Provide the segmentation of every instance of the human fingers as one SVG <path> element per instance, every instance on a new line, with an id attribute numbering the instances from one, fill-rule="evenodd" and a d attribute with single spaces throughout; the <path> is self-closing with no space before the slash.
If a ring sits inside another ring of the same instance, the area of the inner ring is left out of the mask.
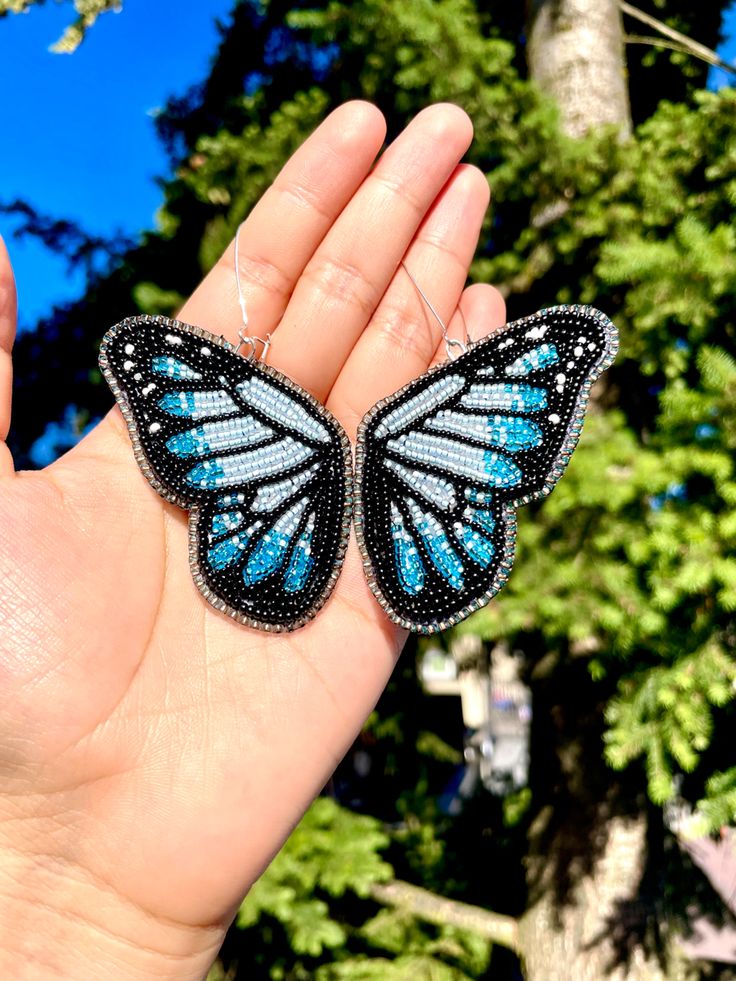
<path id="1" fill-rule="evenodd" d="M 11 412 L 12 390 L 12 349 L 16 333 L 17 301 L 15 283 L 11 263 L 4 241 L 0 238 L 0 476 L 13 472 L 13 463 L 11 455 L 5 443 L 9 429 Z"/>
<path id="2" fill-rule="evenodd" d="M 449 320 L 457 305 L 464 286 L 489 198 L 488 182 L 480 170 L 470 165 L 461 165 L 454 172 L 421 225 L 404 258 L 405 268 L 398 268 L 370 323 L 358 340 L 331 391 L 328 404 L 353 438 L 363 414 L 377 401 L 391 394 L 427 369 L 441 336 L 439 324 L 412 282 L 411 276 L 427 295 L 443 321 Z"/>
<path id="3" fill-rule="evenodd" d="M 385 121 L 379 109 L 367 102 L 352 101 L 335 109 L 289 160 L 240 228 L 238 235 L 240 282 L 249 317 L 248 334 L 263 337 L 276 329 L 299 277 L 328 230 L 368 174 L 385 136 Z M 235 340 L 242 323 L 234 268 L 235 244 L 234 240 L 180 311 L 180 319 Z"/>
<path id="4" fill-rule="evenodd" d="M 473 132 L 471 122 L 464 112 L 454 105 L 434 105 L 422 111 L 388 149 L 328 233 L 307 266 L 293 294 L 273 342 L 271 363 L 323 401 L 327 396 L 353 348 L 371 318 L 420 224 L 470 144 Z"/>

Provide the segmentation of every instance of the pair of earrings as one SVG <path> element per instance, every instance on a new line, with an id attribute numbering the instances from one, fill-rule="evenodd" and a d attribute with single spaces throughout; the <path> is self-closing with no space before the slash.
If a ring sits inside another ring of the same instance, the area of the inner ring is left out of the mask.
<path id="1" fill-rule="evenodd" d="M 100 347 L 100 366 L 128 424 L 136 459 L 153 488 L 165 499 L 189 511 L 190 566 L 198 588 L 212 605 L 245 625 L 269 631 L 291 631 L 310 621 L 325 603 L 337 581 L 353 521 L 369 585 L 382 608 L 395 623 L 426 635 L 451 627 L 487 603 L 507 581 L 514 557 L 517 507 L 549 493 L 565 469 L 580 432 L 591 384 L 613 361 L 618 345 L 616 328 L 602 313 L 588 306 L 571 305 L 546 308 L 464 348 L 454 360 L 444 324 L 416 282 L 410 277 L 443 330 L 449 359 L 370 409 L 359 426 L 354 469 L 349 439 L 330 412 L 296 384 L 256 356 L 256 339 L 242 335 L 238 347 L 200 328 L 158 316 L 130 317 L 108 330 Z M 239 278 L 236 235 L 235 271 L 244 326 L 248 318 Z M 243 342 L 249 346 L 248 357 L 238 353 Z"/>

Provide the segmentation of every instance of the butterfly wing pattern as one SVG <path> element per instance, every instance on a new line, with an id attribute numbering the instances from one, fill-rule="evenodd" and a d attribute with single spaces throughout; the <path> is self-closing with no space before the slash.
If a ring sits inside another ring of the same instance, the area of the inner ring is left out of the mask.
<path id="1" fill-rule="evenodd" d="M 332 415 L 312 397 L 270 366 L 242 357 L 227 341 L 199 328 L 161 317 L 143 316 L 126 319 L 107 331 L 100 348 L 100 365 L 127 422 L 138 464 L 161 497 L 189 511 L 190 564 L 196 585 L 212 605 L 242 623 L 270 631 L 293 630 L 309 621 L 326 601 L 337 579 L 347 544 L 351 518 L 352 467 L 349 440 Z"/>
<path id="2" fill-rule="evenodd" d="M 604 315 L 590 307 L 570 305 L 550 308 L 516 322 L 473 345 L 461 356 L 436 368 L 376 405 L 364 418 L 359 429 L 356 462 L 355 527 L 369 583 L 381 606 L 395 623 L 427 635 L 448 628 L 486 604 L 507 581 L 514 555 L 517 507 L 550 492 L 565 469 L 580 432 L 591 384 L 613 361 L 617 348 L 617 330 Z"/>

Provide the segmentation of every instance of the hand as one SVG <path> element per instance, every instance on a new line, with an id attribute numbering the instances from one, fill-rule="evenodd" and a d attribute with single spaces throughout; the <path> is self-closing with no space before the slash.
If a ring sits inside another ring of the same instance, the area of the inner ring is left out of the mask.
<path id="1" fill-rule="evenodd" d="M 390 675 L 405 636 L 382 615 L 365 582 L 360 558 L 353 540 L 336 590 L 313 622 L 291 635 L 267 635 L 240 626 L 208 605 L 192 582 L 188 566 L 186 513 L 160 499 L 137 468 L 123 419 L 116 407 L 77 447 L 42 472 L 15 473 L 6 447 L 0 456 L 0 927 L 0 965 L 17 977 L 201 977 L 214 957 L 238 904 L 350 745 Z M 438 105 L 421 112 L 373 166 L 386 130 L 376 107 L 353 102 L 336 110 L 293 156 L 240 231 L 240 270 L 251 322 L 258 334 L 274 333 L 268 361 L 328 405 L 352 439 L 366 410 L 446 356 L 439 331 L 400 264 L 402 258 L 450 326 L 450 335 L 478 337 L 504 322 L 503 300 L 490 286 L 463 287 L 488 201 L 488 183 L 477 169 L 459 163 L 472 138 L 471 122 L 456 106 Z M 231 246 L 179 313 L 179 318 L 235 340 L 240 322 Z M 15 327 L 15 299 L 8 257 L 0 244 L 0 435 L 6 435 L 10 409 L 10 349 Z"/>

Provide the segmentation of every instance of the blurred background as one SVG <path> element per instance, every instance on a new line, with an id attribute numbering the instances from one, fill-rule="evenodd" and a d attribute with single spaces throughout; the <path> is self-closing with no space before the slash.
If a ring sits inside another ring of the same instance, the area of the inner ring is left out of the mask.
<path id="1" fill-rule="evenodd" d="M 592 302 L 615 320 L 622 334 L 622 353 L 595 392 L 580 446 L 553 497 L 522 510 L 516 571 L 500 597 L 453 631 L 429 642 L 410 641 L 387 692 L 333 779 L 244 904 L 210 978 L 288 981 L 464 981 L 736 978 L 736 700 L 736 90 L 736 6 L 720 0 L 531 0 L 525 5 L 492 0 L 314 0 L 307 2 L 112 0 L 0 0 L 0 224 L 18 275 L 20 315 L 11 447 L 19 467 L 45 466 L 95 423 L 112 402 L 96 368 L 96 348 L 106 327 L 135 312 L 172 314 L 211 265 L 290 153 L 337 103 L 358 96 L 378 103 L 394 136 L 427 102 L 450 99 L 470 112 L 477 134 L 468 158 L 487 173 L 494 197 L 471 276 L 501 287 L 512 319 L 556 302 Z"/>

